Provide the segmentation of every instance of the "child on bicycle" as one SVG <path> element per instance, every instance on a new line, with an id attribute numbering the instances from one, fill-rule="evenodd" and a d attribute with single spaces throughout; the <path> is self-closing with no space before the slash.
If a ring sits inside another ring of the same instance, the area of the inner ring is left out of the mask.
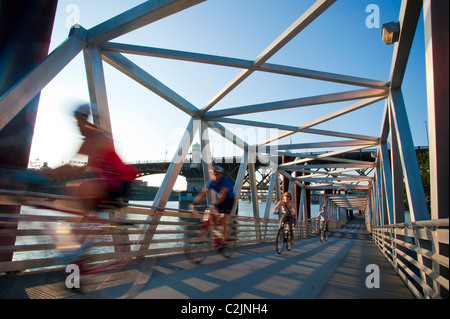
<path id="1" fill-rule="evenodd" d="M 278 202 L 273 211 L 274 215 L 278 213 L 278 210 L 281 206 L 284 216 L 282 219 L 280 219 L 280 223 L 279 227 L 281 227 L 283 220 L 283 218 L 285 219 L 288 225 L 290 234 L 291 246 L 294 246 L 294 240 L 293 229 L 295 222 L 297 218 L 297 213 L 296 208 L 292 200 L 292 194 L 288 192 L 284 193 L 284 199 Z"/>

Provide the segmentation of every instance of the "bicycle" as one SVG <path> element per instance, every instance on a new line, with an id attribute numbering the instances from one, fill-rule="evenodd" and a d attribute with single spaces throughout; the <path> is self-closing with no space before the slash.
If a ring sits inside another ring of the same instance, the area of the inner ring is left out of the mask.
<path id="1" fill-rule="evenodd" d="M 320 233 L 320 242 L 323 243 L 323 241 L 327 242 L 328 233 L 327 230 L 327 222 L 325 221 L 320 221 L 320 225 L 319 229 Z"/>
<path id="2" fill-rule="evenodd" d="M 218 231 L 214 229 L 211 229 L 211 221 L 210 217 L 211 211 L 211 207 L 205 206 L 203 218 L 199 230 L 195 231 L 195 236 L 188 241 L 185 247 L 186 256 L 188 260 L 195 264 L 198 264 L 204 261 L 208 255 L 210 251 L 214 250 L 225 258 L 230 258 L 234 251 L 234 241 L 232 240 L 223 241 L 222 234 Z M 190 209 L 192 212 L 199 212 L 198 210 L 199 206 L 197 205 Z"/>
<path id="3" fill-rule="evenodd" d="M 32 215 L 23 213 L 16 215 L 0 214 L 0 224 L 15 223 L 21 223 L 23 229 L 17 229 L 16 234 L 20 237 L 29 228 L 31 232 L 38 232 L 51 240 L 56 257 L 50 258 L 42 270 L 21 272 L 19 277 L 16 272 L 0 276 L 0 282 L 14 284 L 16 280 L 25 280 L 25 275 L 39 283 L 35 290 L 35 298 L 71 298 L 75 297 L 88 298 L 129 298 L 134 296 L 142 290 L 150 278 L 155 261 L 154 259 L 144 258 L 145 252 L 131 249 L 143 243 L 144 231 L 138 226 L 146 222 L 142 220 L 126 220 L 119 218 L 106 218 L 90 215 L 85 215 L 82 211 L 55 204 L 55 198 L 69 200 L 64 196 L 22 191 L 0 190 L 0 194 L 9 199 L 9 204 L 14 204 L 59 212 L 56 216 L 52 214 L 42 214 Z M 75 275 L 78 283 L 69 287 L 66 281 L 70 275 Z M 71 274 L 65 272 L 69 265 L 76 268 Z M 105 205 L 103 211 L 114 210 L 115 206 Z M 29 225 L 43 225 L 34 229 Z M 114 290 L 103 289 L 115 286 Z M 0 264 L 0 273 L 4 272 Z M 107 247 L 114 247 L 114 251 Z M 52 230 L 51 225 L 56 225 Z"/>
<path id="4" fill-rule="evenodd" d="M 281 254 L 283 250 L 283 246 L 286 246 L 287 251 L 290 251 L 292 247 L 290 237 L 290 232 L 288 223 L 285 217 L 286 213 L 282 213 L 282 219 L 280 228 L 278 230 L 276 240 L 276 250 L 278 254 Z"/>

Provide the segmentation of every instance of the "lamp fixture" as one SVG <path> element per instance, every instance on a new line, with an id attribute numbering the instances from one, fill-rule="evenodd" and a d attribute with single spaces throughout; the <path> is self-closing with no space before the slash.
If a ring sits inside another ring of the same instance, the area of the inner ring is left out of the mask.
<path id="1" fill-rule="evenodd" d="M 390 23 L 383 24 L 382 27 L 382 41 L 388 45 L 392 44 L 398 41 L 399 40 L 400 28 L 400 24 L 397 22 L 388 22 Z"/>

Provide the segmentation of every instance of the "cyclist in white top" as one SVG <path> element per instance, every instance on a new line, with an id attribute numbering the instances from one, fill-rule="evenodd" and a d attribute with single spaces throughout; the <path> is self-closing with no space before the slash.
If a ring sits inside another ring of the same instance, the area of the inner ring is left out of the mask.
<path id="1" fill-rule="evenodd" d="M 322 205 L 322 209 L 319 213 L 317 217 L 317 220 L 321 222 L 325 222 L 329 221 L 329 218 L 328 213 L 326 209 L 326 208 L 325 204 L 323 207 Z"/>
<path id="2" fill-rule="evenodd" d="M 275 207 L 273 211 L 274 214 L 277 214 L 278 209 L 281 208 L 284 214 L 283 218 L 285 219 L 288 224 L 291 243 L 292 247 L 294 244 L 294 236 L 293 232 L 295 221 L 297 218 L 297 213 L 296 208 L 292 200 L 292 194 L 288 192 L 284 193 L 284 200 L 279 201 Z M 283 219 L 280 219 L 280 228 L 282 223 Z"/>
<path id="3" fill-rule="evenodd" d="M 320 229 L 324 230 L 324 232 L 327 232 L 328 230 L 327 223 L 330 219 L 330 215 L 329 217 L 325 204 L 323 207 L 322 205 L 322 209 L 319 213 L 317 217 L 317 221 L 320 221 Z"/>

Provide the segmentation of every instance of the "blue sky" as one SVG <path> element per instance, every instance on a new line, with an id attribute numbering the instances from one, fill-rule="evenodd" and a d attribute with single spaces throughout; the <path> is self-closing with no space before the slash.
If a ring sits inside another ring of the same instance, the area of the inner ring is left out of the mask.
<path id="1" fill-rule="evenodd" d="M 113 40 L 117 42 L 218 55 L 253 60 L 316 1 L 310 0 L 210 0 Z M 379 80 L 388 82 L 394 45 L 388 46 L 381 41 L 381 28 L 367 28 L 366 20 L 371 13 L 366 11 L 367 5 L 375 5 L 379 10 L 380 24 L 398 20 L 401 0 L 339 0 L 267 62 L 271 63 Z M 189 120 L 187 115 L 105 63 L 104 64 L 107 92 L 114 137 L 119 154 L 127 161 L 141 161 L 171 159 Z M 39 159 L 55 166 L 72 158 L 81 140 L 70 113 L 78 102 L 88 100 L 88 94 L 83 57 L 80 53 L 42 92 L 30 160 Z M 126 55 L 131 60 L 200 109 L 239 73 L 239 69 L 154 58 Z M 215 106 L 212 110 L 359 89 L 351 86 L 259 72 L 255 72 Z M 421 15 L 402 89 L 415 146 L 427 146 L 427 140 L 424 122 L 427 118 L 426 100 L 423 20 Z M 70 25 L 74 20 L 87 29 L 143 2 L 135 0 L 122 1 L 116 0 L 59 0 L 50 50 L 56 48 L 68 35 Z M 384 106 L 384 101 L 314 127 L 315 128 L 374 136 L 379 136 Z M 250 114 L 240 118 L 297 126 L 353 103 L 346 102 L 272 112 Z M 240 151 L 210 132 L 213 155 L 240 155 Z M 265 139 L 274 132 L 224 124 L 228 128 L 244 134 L 250 143 Z M 309 134 L 297 134 L 280 143 L 301 143 L 333 139 Z"/>

